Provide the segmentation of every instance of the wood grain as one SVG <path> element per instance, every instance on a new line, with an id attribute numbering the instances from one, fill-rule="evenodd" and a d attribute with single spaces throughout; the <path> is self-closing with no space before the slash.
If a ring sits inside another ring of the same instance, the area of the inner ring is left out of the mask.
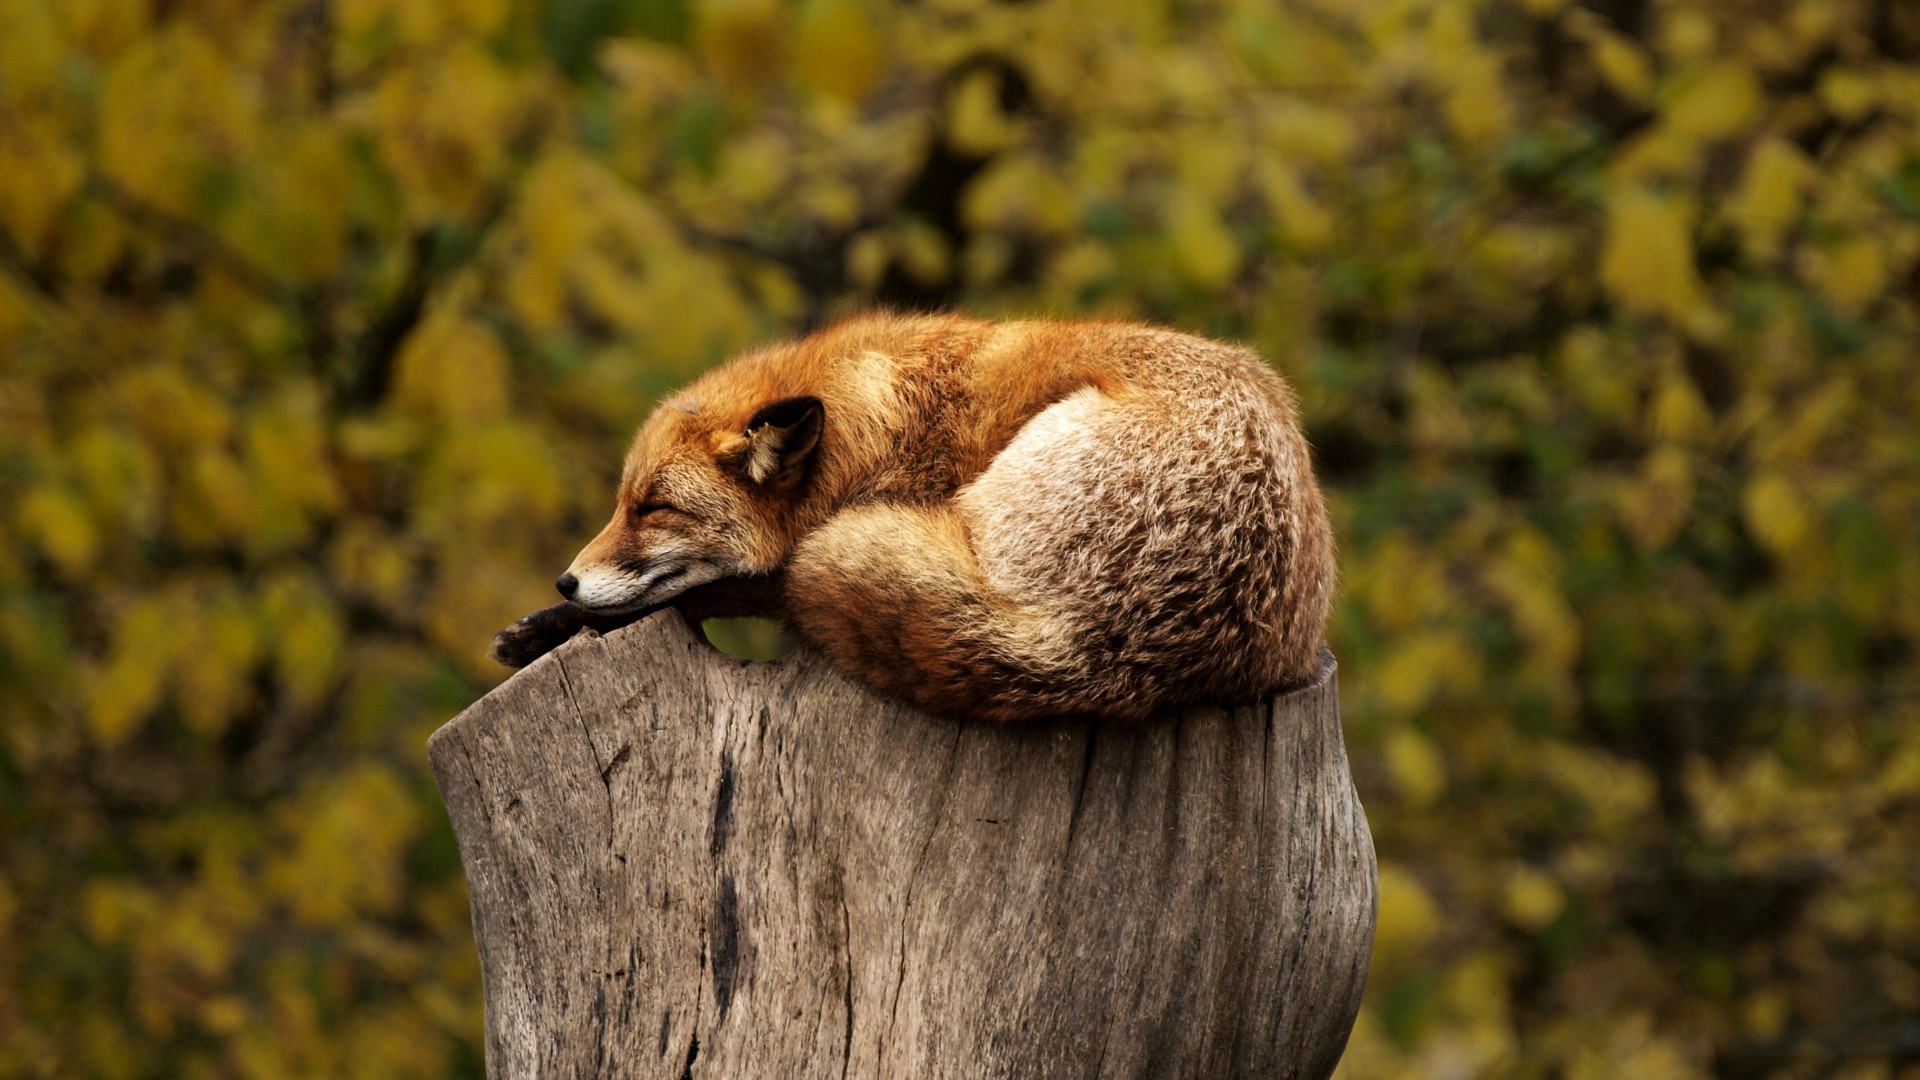
<path id="1" fill-rule="evenodd" d="M 711 649 L 671 612 L 603 637 L 584 634 L 528 667 L 434 734 L 429 751 L 465 863 L 485 984 L 487 1073 L 494 1078 L 551 1077 L 1326 1077 L 1339 1059 L 1359 1003 L 1374 927 L 1376 864 L 1341 742 L 1331 656 L 1317 682 L 1254 708 L 1191 710 L 1145 724 L 1005 728 L 935 719 L 864 691 L 807 649 L 777 664 L 741 663 Z"/>

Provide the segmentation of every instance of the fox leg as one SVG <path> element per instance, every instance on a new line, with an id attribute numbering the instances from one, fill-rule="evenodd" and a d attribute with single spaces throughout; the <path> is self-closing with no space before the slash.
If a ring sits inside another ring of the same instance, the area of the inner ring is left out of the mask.
<path id="1" fill-rule="evenodd" d="M 783 621 L 785 617 L 782 582 L 779 573 L 765 575 L 723 578 L 692 588 L 671 603 L 690 625 L 696 626 L 708 619 L 749 617 Z"/>
<path id="2" fill-rule="evenodd" d="M 954 716 L 1009 721 L 1082 712 L 1082 673 L 1075 669 L 1070 641 L 1045 613 L 999 592 L 983 573 L 973 550 L 962 511 L 952 506 L 886 506 L 846 510 L 803 539 L 788 566 L 787 607 L 802 634 L 858 679 L 929 710 Z"/>
<path id="3" fill-rule="evenodd" d="M 488 654 L 498 663 L 511 668 L 523 668 L 586 628 L 606 634 L 644 618 L 652 612 L 621 615 L 596 615 L 571 603 L 563 602 L 528 614 L 498 633 L 493 640 Z M 779 620 L 783 616 L 780 583 L 777 575 L 723 579 L 690 590 L 671 605 L 695 628 L 709 618 L 761 617 Z"/>
<path id="4" fill-rule="evenodd" d="M 562 602 L 524 616 L 497 634 L 491 643 L 489 655 L 496 662 L 511 668 L 522 668 L 565 642 L 583 629 L 607 633 L 636 621 L 639 615 L 596 615 L 570 603 Z"/>

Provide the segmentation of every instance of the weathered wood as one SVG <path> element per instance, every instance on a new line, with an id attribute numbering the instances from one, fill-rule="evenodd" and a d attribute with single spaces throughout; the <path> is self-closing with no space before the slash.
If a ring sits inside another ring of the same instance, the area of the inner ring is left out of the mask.
<path id="1" fill-rule="evenodd" d="M 492 1077 L 1325 1077 L 1340 1056 L 1359 1002 L 1374 923 L 1376 864 L 1341 742 L 1331 657 L 1319 681 L 1257 708 L 1191 710 L 1152 724 L 1002 728 L 938 720 L 865 692 L 807 650 L 776 664 L 746 664 L 713 651 L 671 612 L 602 638 L 585 634 L 529 667 L 434 734 L 430 754 L 465 861 L 485 982 L 488 1074 Z"/>

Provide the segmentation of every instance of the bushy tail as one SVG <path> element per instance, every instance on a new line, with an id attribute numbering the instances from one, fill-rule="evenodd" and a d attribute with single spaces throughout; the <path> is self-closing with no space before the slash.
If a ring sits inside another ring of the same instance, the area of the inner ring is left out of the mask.
<path id="1" fill-rule="evenodd" d="M 961 512 L 952 507 L 870 506 L 843 512 L 803 541 L 790 564 L 787 585 L 788 610 L 802 633 L 854 677 L 936 713 L 1006 722 L 1087 712 L 1086 689 L 1071 663 L 1071 644 L 1045 615 L 997 592 L 980 571 Z"/>

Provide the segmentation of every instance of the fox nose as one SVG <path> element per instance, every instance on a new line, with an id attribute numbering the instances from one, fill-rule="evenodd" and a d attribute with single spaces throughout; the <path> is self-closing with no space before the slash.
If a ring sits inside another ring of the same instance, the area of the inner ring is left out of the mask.
<path id="1" fill-rule="evenodd" d="M 575 575 L 569 572 L 561 574 L 556 580 L 555 585 L 560 594 L 566 599 L 571 600 L 578 590 L 579 582 Z"/>

